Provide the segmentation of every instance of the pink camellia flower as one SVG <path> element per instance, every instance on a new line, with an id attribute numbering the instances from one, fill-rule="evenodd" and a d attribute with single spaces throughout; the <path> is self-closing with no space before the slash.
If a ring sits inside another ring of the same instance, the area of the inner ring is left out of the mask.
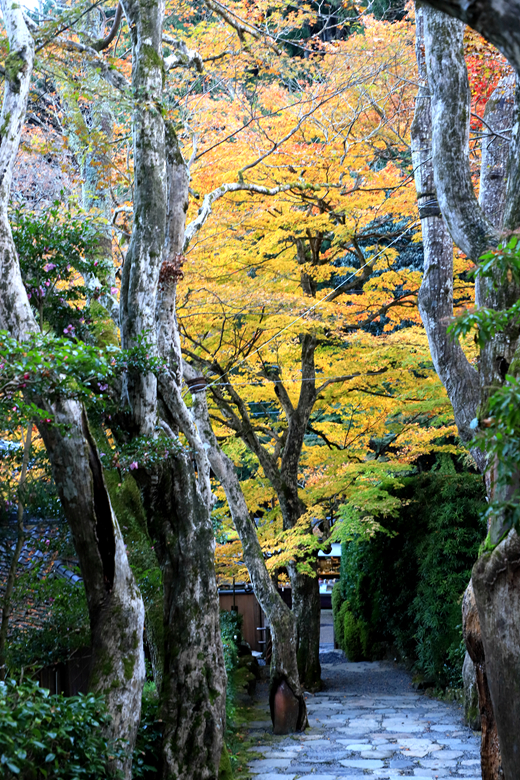
<path id="1" fill-rule="evenodd" d="M 129 469 L 132 470 L 134 470 L 138 468 L 138 463 L 134 461 L 129 465 Z"/>
<path id="2" fill-rule="evenodd" d="M 111 293 L 111 295 L 115 296 L 117 293 L 118 292 L 117 287 L 111 287 L 110 291 Z"/>

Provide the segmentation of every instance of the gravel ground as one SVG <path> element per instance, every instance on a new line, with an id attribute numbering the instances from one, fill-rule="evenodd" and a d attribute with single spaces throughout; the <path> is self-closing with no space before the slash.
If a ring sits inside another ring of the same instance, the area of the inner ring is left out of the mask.
<path id="1" fill-rule="evenodd" d="M 380 662 L 376 664 L 367 662 L 349 663 L 341 650 L 334 650 L 320 653 L 320 662 L 322 666 L 322 677 L 324 684 L 324 691 L 350 693 L 357 695 L 372 694 L 400 694 L 414 690 L 412 684 L 411 677 L 404 669 L 392 662 Z"/>

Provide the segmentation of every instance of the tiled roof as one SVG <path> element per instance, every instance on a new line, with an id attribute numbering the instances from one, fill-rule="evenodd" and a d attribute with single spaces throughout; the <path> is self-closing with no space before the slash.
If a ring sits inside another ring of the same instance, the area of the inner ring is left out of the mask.
<path id="1" fill-rule="evenodd" d="M 81 577 L 73 571 L 72 567 L 78 562 L 70 559 L 62 560 L 56 550 L 59 537 L 69 530 L 65 523 L 55 520 L 29 518 L 24 524 L 26 537 L 18 562 L 17 579 L 38 564 L 39 568 L 38 576 L 42 577 L 51 575 L 66 579 L 74 583 L 81 583 Z M 50 606 L 49 604 L 36 603 L 31 592 L 26 590 L 22 601 L 19 594 L 15 594 L 9 625 L 9 634 L 38 629 L 46 622 Z M 17 538 L 16 519 L 12 516 L 9 522 L 0 526 L 0 598 L 3 599 Z"/>

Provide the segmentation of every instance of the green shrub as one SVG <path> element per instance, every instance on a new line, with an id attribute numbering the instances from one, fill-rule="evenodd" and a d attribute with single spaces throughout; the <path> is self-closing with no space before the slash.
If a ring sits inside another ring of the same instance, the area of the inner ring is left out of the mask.
<path id="1" fill-rule="evenodd" d="M 340 612 L 343 604 L 345 604 L 341 586 L 341 582 L 337 582 L 333 587 L 331 599 L 332 603 L 334 634 L 335 640 L 339 647 L 343 649 L 343 618 Z"/>
<path id="2" fill-rule="evenodd" d="M 485 534 L 485 524 L 480 519 L 470 481 L 454 477 L 425 483 L 420 495 L 428 500 L 428 532 L 417 547 L 418 581 L 415 597 L 410 607 L 410 614 L 415 626 L 417 669 L 427 678 L 439 686 L 459 687 L 461 680 L 462 654 L 461 599 L 471 575 L 471 567 L 477 557 L 479 545 Z M 475 477 L 473 481 L 480 483 L 480 477 Z M 435 486 L 435 501 L 432 490 Z"/>
<path id="3" fill-rule="evenodd" d="M 22 778 L 26 780 L 99 780 L 115 776 L 109 769 L 109 761 L 116 756 L 117 750 L 106 742 L 103 731 L 109 720 L 102 698 L 91 694 L 67 697 L 53 695 L 30 680 L 21 684 L 11 680 L 0 684 L 0 775 L 7 780 Z"/>
<path id="4" fill-rule="evenodd" d="M 238 683 L 237 678 L 237 672 L 239 668 L 238 646 L 241 640 L 241 627 L 243 619 L 242 615 L 235 611 L 220 610 L 220 625 L 226 671 L 227 675 L 226 704 L 226 718 L 229 724 L 232 721 L 235 713 Z"/>
<path id="5" fill-rule="evenodd" d="M 471 574 L 471 568 L 477 557 L 479 544 L 485 534 L 485 522 L 481 519 L 485 505 L 482 481 L 477 474 L 457 473 L 449 458 L 442 461 L 439 470 L 400 480 L 401 486 L 393 491 L 402 503 L 401 508 L 395 517 L 380 519 L 391 534 L 378 533 L 370 539 L 358 538 L 343 544 L 340 581 L 333 590 L 333 611 L 336 640 L 350 660 L 376 660 L 394 647 L 423 676 L 439 687 L 460 685 L 463 654 L 461 639 L 461 598 Z"/>
<path id="6" fill-rule="evenodd" d="M 365 652 L 367 644 L 367 630 L 365 625 L 361 620 L 357 619 L 351 611 L 347 608 L 343 614 L 343 649 L 349 661 L 354 662 L 367 660 Z"/>

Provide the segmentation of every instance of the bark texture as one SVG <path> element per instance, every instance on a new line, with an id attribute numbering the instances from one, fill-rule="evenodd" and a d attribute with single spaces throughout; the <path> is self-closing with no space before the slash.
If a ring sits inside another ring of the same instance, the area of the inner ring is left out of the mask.
<path id="1" fill-rule="evenodd" d="M 479 724 L 481 731 L 481 766 L 482 780 L 495 780 L 503 776 L 497 727 L 488 682 L 484 647 L 482 641 L 482 634 L 479 616 L 476 604 L 472 581 L 471 580 L 465 592 L 462 607 L 462 616 L 463 634 L 469 656 L 474 666 L 478 693 L 479 711 Z"/>
<path id="2" fill-rule="evenodd" d="M 503 233 L 518 227 L 518 106 L 512 79 L 504 79 L 489 101 L 485 117 L 489 132 L 484 137 L 479 201 L 475 195 L 471 181 L 468 156 L 469 94 L 462 45 L 463 25 L 433 8 L 421 7 L 418 11 L 418 51 L 421 64 L 421 32 L 423 28 L 428 84 L 431 99 L 433 176 L 438 203 L 452 239 L 476 264 L 484 251 L 497 246 Z M 520 600 L 516 571 L 520 540 L 501 515 L 497 514 L 490 524 L 488 542 L 496 546 L 493 552 L 484 554 L 474 567 L 472 580 L 483 640 L 471 656 L 476 660 L 483 722 L 482 764 L 483 776 L 490 779 L 501 776 L 499 751 L 493 724 L 493 709 L 500 742 L 504 777 L 514 780 L 518 760 L 518 735 L 520 731 L 520 712 L 515 703 L 520 677 L 520 635 Z M 447 387 L 462 438 L 469 435 L 464 423 L 475 416 L 485 416 L 486 403 L 491 392 L 503 383 L 518 346 L 518 328 L 509 327 L 494 336 L 481 351 L 478 367 L 478 383 L 464 361 L 453 360 L 453 350 L 443 355 L 445 334 L 442 324 L 452 317 L 452 303 L 442 305 L 452 282 L 447 249 L 428 245 L 428 215 L 422 213 L 425 232 L 425 284 L 435 303 L 424 306 L 425 295 L 421 292 L 427 332 L 439 357 L 439 374 Z M 509 283 L 495 285 L 485 280 L 477 283 L 477 303 L 498 310 L 511 306 L 520 296 L 519 289 Z M 417 161 L 427 168 L 427 158 L 420 159 L 421 138 L 427 141 L 429 132 L 419 102 L 414 127 Z M 495 467 L 481 458 L 477 461 L 486 478 L 490 498 L 495 498 L 492 474 Z M 427 254 L 434 256 L 439 273 L 433 284 Z M 469 13 L 485 4 L 473 3 L 465 9 Z M 513 121 L 516 127 L 509 142 L 508 131 Z M 470 637 L 467 649 L 472 653 Z"/>
<path id="3" fill-rule="evenodd" d="M 133 138 L 134 144 L 134 221 L 130 244 L 123 267 L 121 291 L 121 335 L 123 348 L 135 347 L 140 337 L 155 342 L 155 299 L 164 246 L 166 215 L 166 159 L 164 122 L 161 110 L 163 74 L 162 43 L 162 28 L 164 16 L 164 2 L 146 3 L 139 0 L 125 0 L 123 7 L 130 27 L 133 54 L 132 81 L 134 104 Z M 138 435 L 152 435 L 156 421 L 157 382 L 152 372 L 128 372 L 124 399 L 130 407 L 130 418 Z"/>
<path id="4" fill-rule="evenodd" d="M 129 741 L 129 747 L 126 759 L 121 767 L 126 778 L 131 778 L 131 755 L 139 722 L 142 687 L 144 683 L 144 659 L 142 645 L 144 614 L 143 603 L 128 563 L 123 542 L 103 480 L 99 457 L 80 404 L 72 401 L 57 402 L 52 411 L 63 428 L 42 425 L 40 429 L 50 458 L 58 491 L 74 540 L 86 589 L 91 625 L 92 653 L 91 690 L 104 693 L 112 719 L 108 737 Z M 1 119 L 3 129 L 0 150 L 0 327 L 7 329 L 19 341 L 38 331 L 23 285 L 17 256 L 8 220 L 7 209 L 13 165 L 25 112 L 33 59 L 33 43 L 18 5 L 3 4 L 2 9 L 10 42 L 9 65 Z M 41 408 L 47 408 L 40 398 Z"/>
<path id="5" fill-rule="evenodd" d="M 132 34 L 134 113 L 134 222 L 131 241 L 124 266 L 121 293 L 121 332 L 124 347 L 133 347 L 142 337 L 148 341 L 150 352 L 160 354 L 167 361 L 159 383 L 151 372 L 137 371 L 127 377 L 124 398 L 128 405 L 126 433 L 154 438 L 159 426 L 172 442 L 168 457 L 155 467 L 138 469 L 135 476 L 141 487 L 148 525 L 163 573 L 164 601 L 164 667 L 161 695 L 163 718 L 162 772 L 165 779 L 217 780 L 224 735 L 226 678 L 219 624 L 219 609 L 214 566 L 214 540 L 210 514 L 213 500 L 210 487 L 208 459 L 195 425 L 181 395 L 182 370 L 175 307 L 176 286 L 181 263 L 177 256 L 184 241 L 184 223 L 188 194 L 189 172 L 181 154 L 173 126 L 165 123 L 161 106 L 164 68 L 162 52 L 163 2 L 150 4 L 141 0 L 125 0 L 123 6 Z M 177 435 L 180 430 L 186 436 L 189 448 L 182 447 Z"/>
<path id="6" fill-rule="evenodd" d="M 426 4 L 465 23 L 476 30 L 486 39 L 492 43 L 504 54 L 516 71 L 520 74 L 520 29 L 518 23 L 520 16 L 520 2 L 516 0 L 474 0 L 470 3 L 465 0 L 425 0 Z"/>
<path id="7" fill-rule="evenodd" d="M 154 493 L 145 501 L 149 508 L 149 523 L 163 575 L 164 588 L 165 662 L 161 700 L 163 727 L 163 777 L 172 780 L 191 778 L 195 780 L 217 780 L 225 726 L 226 675 L 221 644 L 217 589 L 214 568 L 214 535 L 207 503 L 198 486 L 189 450 L 185 450 L 168 459 L 155 479 L 151 480 L 147 489 Z"/>
<path id="8" fill-rule="evenodd" d="M 518 758 L 520 754 L 520 673 L 520 538 L 513 529 L 506 538 L 490 553 L 484 553 L 474 566 L 472 578 L 482 631 L 482 640 L 486 662 L 486 669 L 495 715 L 500 744 L 504 777 L 508 780 L 514 780 L 518 775 Z"/>
<path id="9" fill-rule="evenodd" d="M 453 407 L 459 434 L 463 440 L 468 441 L 473 437 L 469 422 L 475 417 L 479 394 L 478 373 L 469 363 L 458 342 L 448 337 L 447 328 L 453 316 L 453 242 L 444 220 L 438 199 L 433 167 L 431 94 L 427 76 L 424 52 L 424 10 L 418 7 L 416 16 L 417 42 L 416 48 L 420 82 L 411 132 L 413 168 L 423 237 L 424 257 L 424 272 L 418 300 L 420 313 L 426 332 L 435 369 L 445 387 Z"/>
<path id="10" fill-rule="evenodd" d="M 307 724 L 307 712 L 298 674 L 296 624 L 294 615 L 285 604 L 268 572 L 255 528 L 251 519 L 234 464 L 219 447 L 210 423 L 205 393 L 200 392 L 194 396 L 194 410 L 199 431 L 207 450 L 212 469 L 225 491 L 232 518 L 241 541 L 245 561 L 256 596 L 269 622 L 273 645 L 270 673 L 270 705 L 274 733 L 280 734 L 303 730 Z M 295 700 L 295 714 L 294 723 L 290 723 L 282 717 L 281 707 L 275 707 L 275 699 L 279 690 L 283 685 L 285 698 L 293 696 Z M 184 371 L 187 378 L 194 378 L 196 374 L 194 369 L 185 364 Z"/>

